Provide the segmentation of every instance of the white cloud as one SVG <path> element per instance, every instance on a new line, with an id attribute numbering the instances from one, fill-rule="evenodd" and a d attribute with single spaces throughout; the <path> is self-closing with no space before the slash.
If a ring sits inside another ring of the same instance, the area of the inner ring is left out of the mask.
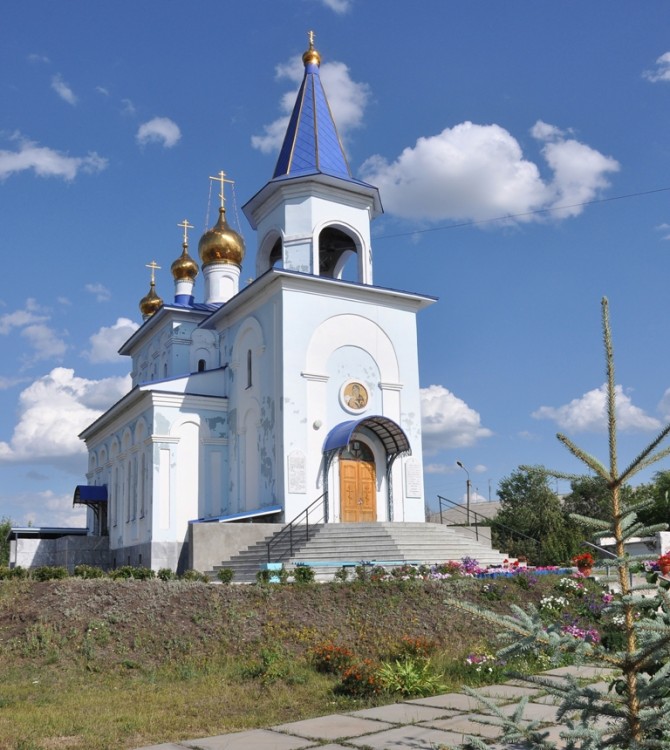
<path id="1" fill-rule="evenodd" d="M 38 306 L 34 299 L 30 298 L 26 300 L 24 309 L 4 314 L 0 318 L 0 335 L 7 335 L 15 329 L 31 325 L 43 323 L 49 320 L 48 314 Z"/>
<path id="2" fill-rule="evenodd" d="M 106 327 L 101 327 L 99 331 L 88 338 L 91 345 L 89 350 L 82 354 L 92 363 L 106 363 L 117 362 L 121 359 L 118 354 L 118 350 L 121 346 L 138 328 L 138 324 L 127 318 L 118 318 L 116 322 L 112 326 Z"/>
<path id="3" fill-rule="evenodd" d="M 0 376 L 0 390 L 6 390 L 24 382 L 25 382 L 25 378 L 8 377 Z"/>
<path id="4" fill-rule="evenodd" d="M 481 221 L 492 218 L 516 215 L 515 221 L 541 220 L 542 214 L 530 213 L 592 200 L 601 189 L 609 186 L 605 174 L 619 170 L 615 160 L 574 139 L 567 138 L 564 132 L 555 126 L 539 121 L 531 129 L 532 136 L 544 143 L 542 153 L 553 174 L 550 180 L 544 181 L 537 165 L 524 157 L 520 144 L 508 131 L 496 124 L 486 125 L 464 122 L 433 136 L 419 138 L 414 146 L 405 148 L 393 163 L 378 155 L 371 156 L 361 167 L 361 177 L 380 188 L 387 211 L 403 218 L 432 221 L 459 220 Z M 562 218 L 581 213 L 583 206 L 553 212 L 554 216 Z"/>
<path id="5" fill-rule="evenodd" d="M 27 56 L 30 63 L 40 63 L 49 64 L 51 61 L 47 56 L 35 53 L 32 53 Z"/>
<path id="6" fill-rule="evenodd" d="M 50 490 L 35 492 L 21 492 L 16 495 L 0 497 L 0 503 L 5 507 L 13 506 L 14 510 L 9 513 L 15 525 L 24 525 L 62 527 L 86 527 L 86 510 L 81 506 L 73 507 L 72 502 L 73 498 L 72 493 L 56 493 Z"/>
<path id="7" fill-rule="evenodd" d="M 51 87 L 58 95 L 62 99 L 71 105 L 76 105 L 77 101 L 77 97 L 69 85 L 64 82 L 60 74 L 52 76 Z"/>
<path id="8" fill-rule="evenodd" d="M 661 415 L 664 422 L 670 422 L 670 388 L 667 388 L 658 406 L 658 409 Z"/>
<path id="9" fill-rule="evenodd" d="M 41 306 L 32 298 L 28 298 L 23 309 L 0 316 L 0 335 L 7 335 L 16 332 L 27 341 L 32 350 L 32 354 L 23 357 L 24 368 L 37 362 L 50 359 L 61 360 L 68 348 L 64 338 L 50 326 L 46 325 L 50 319 L 49 311 Z"/>
<path id="10" fill-rule="evenodd" d="M 353 4 L 353 0 L 320 0 L 324 6 L 330 9 L 339 14 L 343 14 L 349 11 Z"/>
<path id="11" fill-rule="evenodd" d="M 429 474 L 449 474 L 454 473 L 454 468 L 445 464 L 439 463 L 430 463 L 428 464 L 424 464 L 424 473 Z"/>
<path id="12" fill-rule="evenodd" d="M 662 232 L 662 240 L 670 240 L 670 224 L 666 223 L 662 223 L 656 227 L 656 230 Z"/>
<path id="13" fill-rule="evenodd" d="M 181 133 L 180 129 L 176 123 L 170 119 L 165 117 L 156 117 L 151 120 L 144 123 L 139 127 L 136 138 L 140 145 L 145 145 L 149 143 L 156 143 L 161 144 L 166 148 L 173 148 L 181 138 Z"/>
<path id="14" fill-rule="evenodd" d="M 95 295 L 97 302 L 105 302 L 110 300 L 112 295 L 109 289 L 100 283 L 87 283 L 85 286 L 85 290 L 91 294 Z"/>
<path id="15" fill-rule="evenodd" d="M 607 413 L 606 408 L 607 386 L 604 384 L 598 388 L 591 391 L 565 405 L 558 407 L 543 406 L 531 414 L 536 419 L 548 419 L 554 421 L 562 429 L 569 432 L 604 432 L 607 428 Z M 616 385 L 615 390 L 617 423 L 619 430 L 652 430 L 661 428 L 661 421 L 647 415 L 642 409 L 633 405 L 631 399 L 624 391 L 622 385 Z"/>
<path id="16" fill-rule="evenodd" d="M 0 441 L 0 463 L 18 463 L 47 462 L 79 473 L 82 469 L 82 458 L 86 453 L 84 443 L 78 439 L 78 434 L 107 408 L 125 394 L 130 388 L 130 376 L 92 380 L 76 377 L 72 369 L 58 367 L 23 390 L 19 398 L 19 418 L 9 442 Z"/>
<path id="17" fill-rule="evenodd" d="M 370 90 L 367 84 L 353 81 L 347 66 L 340 62 L 327 62 L 320 66 L 320 75 L 340 137 L 346 140 L 351 131 L 363 125 L 365 109 L 370 97 Z M 283 95 L 280 102 L 282 116 L 264 127 L 262 135 L 251 136 L 252 146 L 264 153 L 271 153 L 279 150 L 285 134 L 290 114 L 295 103 L 298 87 L 304 75 L 304 65 L 300 56 L 296 56 L 287 62 L 276 66 L 276 79 L 289 81 L 295 84 L 294 88 Z"/>
<path id="18" fill-rule="evenodd" d="M 109 90 L 104 87 L 100 86 L 96 86 L 95 89 L 97 92 L 104 96 L 109 96 Z"/>
<path id="19" fill-rule="evenodd" d="M 73 180 L 80 171 L 88 173 L 98 172 L 106 168 L 108 160 L 91 151 L 86 157 L 72 157 L 51 148 L 40 146 L 34 142 L 15 136 L 21 143 L 17 151 L 0 150 L 0 180 L 4 180 L 13 174 L 32 169 L 40 177 L 61 177 L 69 181 Z"/>
<path id="20" fill-rule="evenodd" d="M 643 72 L 643 77 L 652 82 L 670 82 L 670 52 L 667 52 L 656 59 L 656 68 L 653 70 Z"/>
<path id="21" fill-rule="evenodd" d="M 127 98 L 123 98 L 121 101 L 122 107 L 121 114 L 131 116 L 135 114 L 136 110 L 135 106 L 131 100 Z"/>
<path id="22" fill-rule="evenodd" d="M 440 450 L 474 445 L 479 439 L 491 436 L 493 431 L 481 426 L 481 419 L 479 414 L 447 389 L 440 385 L 433 385 L 420 390 L 421 402 L 423 441 L 424 452 L 428 455 L 434 454 Z"/>
<path id="23" fill-rule="evenodd" d="M 52 328 L 41 323 L 26 326 L 21 331 L 21 336 L 27 340 L 33 349 L 33 354 L 25 359 L 25 365 L 33 365 L 35 362 L 53 359 L 60 362 L 66 352 L 68 347 L 64 339 Z"/>

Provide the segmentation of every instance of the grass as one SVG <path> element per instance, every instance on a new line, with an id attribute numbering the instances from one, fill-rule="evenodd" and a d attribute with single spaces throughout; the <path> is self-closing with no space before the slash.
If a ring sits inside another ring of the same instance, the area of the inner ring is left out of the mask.
<path id="1" fill-rule="evenodd" d="M 200 583 L 149 581 L 72 580 L 45 582 L 7 581 L 0 582 L 0 748 L 8 750 L 121 749 L 232 732 L 393 701 L 393 694 L 342 695 L 338 690 L 341 675 L 317 672 L 311 655 L 315 647 L 326 642 L 347 646 L 360 659 L 399 665 L 386 677 L 399 694 L 420 693 L 428 680 L 451 691 L 503 677 L 501 668 L 479 670 L 464 662 L 468 653 L 490 653 L 496 649 L 495 634 L 469 615 L 448 608 L 443 599 L 452 594 L 505 611 L 509 604 L 537 601 L 556 590 L 555 576 L 546 576 L 527 589 L 510 581 L 496 581 L 494 600 L 483 582 L 464 578 L 430 584 L 418 581 L 285 586 L 213 586 Z M 430 640 L 430 674 L 417 662 L 402 661 L 408 649 Z M 538 663 L 523 665 L 528 670 L 543 668 Z"/>

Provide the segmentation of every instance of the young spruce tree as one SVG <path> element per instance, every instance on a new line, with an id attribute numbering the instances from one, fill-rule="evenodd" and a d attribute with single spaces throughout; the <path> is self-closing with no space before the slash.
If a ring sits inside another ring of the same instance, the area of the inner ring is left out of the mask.
<path id="1" fill-rule="evenodd" d="M 578 516 L 578 521 L 594 530 L 594 540 L 614 536 L 616 559 L 609 562 L 616 567 L 617 593 L 611 606 L 621 623 L 625 646 L 619 651 L 610 651 L 601 644 L 586 643 L 562 632 L 560 622 L 547 628 L 533 608 L 525 610 L 514 606 L 513 615 L 503 616 L 454 601 L 454 605 L 486 619 L 496 628 L 505 632 L 511 644 L 499 651 L 505 657 L 532 651 L 549 653 L 557 663 L 568 653 L 578 662 L 585 661 L 614 670 L 610 690 L 604 693 L 570 678 L 557 682 L 542 676 L 513 675 L 546 690 L 558 698 L 558 718 L 565 728 L 560 746 L 569 750 L 598 750 L 609 747 L 617 750 L 670 749 L 670 595 L 668 582 L 653 575 L 645 585 L 631 586 L 631 565 L 639 559 L 626 554 L 625 541 L 636 536 L 647 536 L 664 529 L 665 525 L 645 526 L 637 520 L 636 512 L 645 508 L 646 503 L 633 505 L 622 494 L 622 487 L 632 476 L 670 454 L 670 447 L 659 447 L 670 432 L 670 424 L 622 471 L 618 469 L 615 374 L 607 298 L 602 299 L 602 319 L 607 375 L 607 401 L 609 468 L 561 434 L 557 436 L 570 452 L 608 484 L 609 518 L 605 520 Z M 535 724 L 521 723 L 526 699 L 520 703 L 512 717 L 505 717 L 489 699 L 478 696 L 503 723 L 506 730 L 502 742 L 514 742 L 528 748 L 556 748 Z M 487 747 L 478 738 L 470 738 L 470 746 L 480 748 Z"/>

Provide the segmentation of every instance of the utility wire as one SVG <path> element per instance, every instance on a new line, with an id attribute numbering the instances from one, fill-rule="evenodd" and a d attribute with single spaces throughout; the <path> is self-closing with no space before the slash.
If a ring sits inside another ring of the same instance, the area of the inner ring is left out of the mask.
<path id="1" fill-rule="evenodd" d="M 394 234 L 382 234 L 373 236 L 374 240 L 395 238 L 440 231 L 473 226 L 519 218 L 527 216 L 550 213 L 573 208 L 605 203 L 636 197 L 645 196 L 670 191 L 670 187 L 655 189 L 583 202 L 534 210 L 515 214 L 510 214 L 493 218 L 469 221 Z"/>

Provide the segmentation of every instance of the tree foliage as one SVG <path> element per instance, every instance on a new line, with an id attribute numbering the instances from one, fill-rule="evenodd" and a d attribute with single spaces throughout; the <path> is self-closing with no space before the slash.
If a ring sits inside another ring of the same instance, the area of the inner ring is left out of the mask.
<path id="1" fill-rule="evenodd" d="M 651 482 L 637 487 L 635 495 L 636 501 L 643 504 L 648 503 L 647 507 L 641 508 L 638 512 L 638 516 L 641 522 L 649 525 L 670 523 L 670 471 L 660 471 L 655 473 Z"/>
<path id="2" fill-rule="evenodd" d="M 582 537 L 577 527 L 564 512 L 559 498 L 549 485 L 549 478 L 545 470 L 526 466 L 517 470 L 501 481 L 498 492 L 501 508 L 492 523 L 494 546 L 505 551 L 513 557 L 525 556 L 534 565 L 555 565 L 568 562 L 579 546 Z"/>
<path id="3" fill-rule="evenodd" d="M 9 564 L 9 545 L 8 534 L 13 524 L 10 518 L 4 517 L 0 520 L 0 565 L 5 566 Z"/>

